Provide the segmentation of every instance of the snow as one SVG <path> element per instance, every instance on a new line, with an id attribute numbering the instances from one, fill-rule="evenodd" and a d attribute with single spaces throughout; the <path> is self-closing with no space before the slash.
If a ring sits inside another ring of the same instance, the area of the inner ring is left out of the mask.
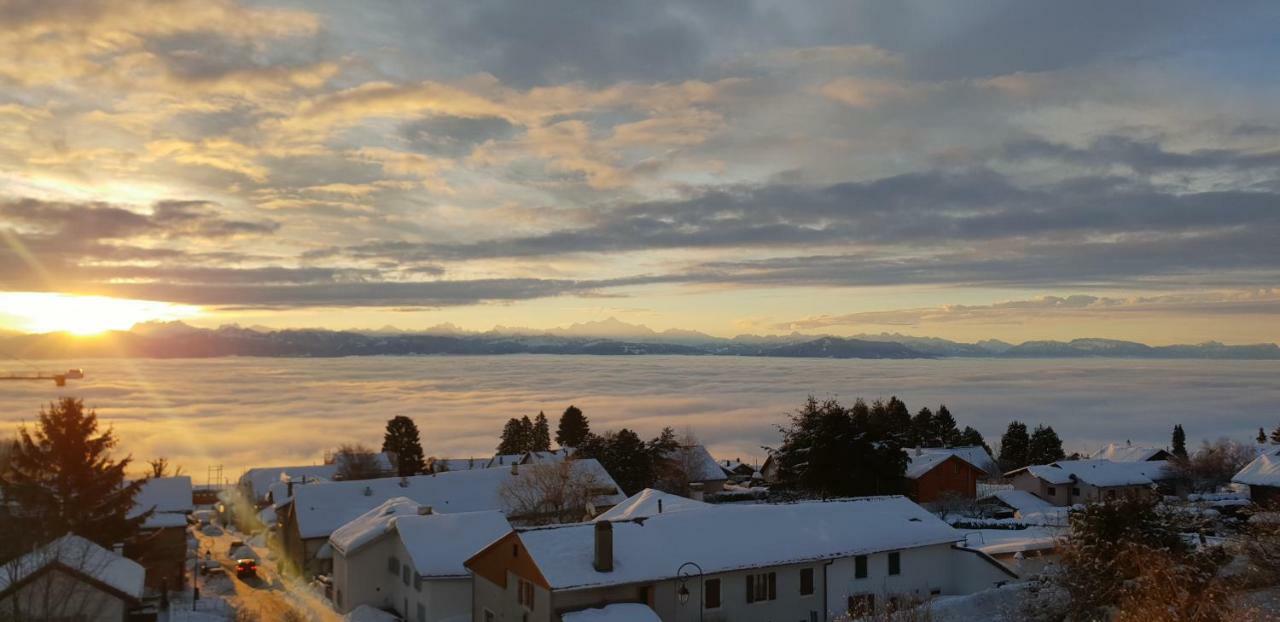
<path id="1" fill-rule="evenodd" d="M 965 532 L 966 546 L 991 555 L 1039 550 L 1051 549 L 1057 546 L 1062 535 L 1061 530 L 1049 527 L 1028 527 L 1024 529 L 984 529 Z"/>
<path id="2" fill-rule="evenodd" d="M 417 515 L 422 505 L 403 496 L 389 499 L 333 531 L 330 537 L 330 543 L 340 552 L 348 555 L 392 531 L 396 517 Z"/>
<path id="3" fill-rule="evenodd" d="M 1024 615 L 1019 609 L 1021 603 L 1027 594 L 1029 583 L 1018 583 L 990 589 L 963 596 L 938 596 L 929 603 L 930 619 L 936 622 L 1010 622 L 1026 619 Z"/>
<path id="4" fill-rule="evenodd" d="M 463 471 L 488 468 L 489 458 L 471 458 L 453 459 L 439 458 L 432 461 L 432 467 L 436 472 L 455 471 Z"/>
<path id="5" fill-rule="evenodd" d="M 1018 512 L 1039 512 L 1051 510 L 1056 506 L 1026 491 L 1011 489 L 995 491 L 991 496 Z"/>
<path id="6" fill-rule="evenodd" d="M 264 500 L 271 484 L 292 479 L 306 479 L 317 478 L 327 480 L 332 480 L 340 465 L 336 462 L 331 464 L 292 466 L 262 467 L 249 469 L 241 476 L 239 483 L 241 487 L 247 487 L 254 501 Z M 389 472 L 394 470 L 389 457 L 384 453 L 379 453 L 375 455 L 379 467 Z"/>
<path id="7" fill-rule="evenodd" d="M 1000 476 L 1000 470 L 995 461 L 982 446 L 968 446 L 948 448 L 921 448 L 907 450 L 909 463 L 906 473 L 907 477 L 913 479 L 920 477 L 953 455 L 957 457 L 989 475 Z"/>
<path id="8" fill-rule="evenodd" d="M 465 561 L 493 542 L 511 532 L 511 527 L 502 513 L 497 511 L 482 511 L 451 514 L 418 515 L 401 517 L 394 520 L 394 527 L 410 557 L 417 574 L 426 577 L 467 577 L 468 572 L 464 565 Z"/>
<path id="9" fill-rule="evenodd" d="M 1123 444 L 1111 443 L 1092 454 L 1091 459 L 1104 460 L 1109 460 L 1113 462 L 1138 462 L 1152 460 L 1167 452 L 1163 448 L 1144 446 L 1137 446 L 1129 444 Z"/>
<path id="10" fill-rule="evenodd" d="M 654 516 L 659 514 L 659 502 L 662 514 L 709 508 L 711 504 L 656 490 L 646 488 L 618 504 L 608 511 L 595 518 L 594 521 L 604 521 L 627 520 L 637 518 Z"/>
<path id="11" fill-rule="evenodd" d="M 1032 475 L 1050 484 L 1059 485 L 1064 485 L 1072 483 L 1071 473 L 1064 470 L 1053 465 L 1035 465 L 1026 467 L 1026 471 Z"/>
<path id="12" fill-rule="evenodd" d="M 702 510 L 665 514 L 613 524 L 614 571 L 598 573 L 593 566 L 595 524 L 590 523 L 521 530 L 519 536 L 537 567 L 553 589 L 572 589 L 609 584 L 639 583 L 673 578 L 677 564 L 671 562 L 671 551 L 679 551 L 680 557 L 698 562 L 707 574 L 757 567 L 805 562 L 962 541 L 964 535 L 904 497 L 896 496 L 821 502 L 716 506 Z"/>
<path id="13" fill-rule="evenodd" d="M 720 465 L 703 445 L 689 445 L 668 453 L 667 458 L 690 466 L 690 471 L 687 475 L 692 482 L 723 481 L 728 477 Z M 686 452 L 688 456 L 679 456 L 676 452 Z"/>
<path id="14" fill-rule="evenodd" d="M 344 622 L 399 622 L 400 618 L 395 615 L 367 605 L 360 605 L 347 614 L 343 618 Z"/>
<path id="15" fill-rule="evenodd" d="M 1168 463 L 1164 461 L 1118 462 L 1090 459 L 1092 460 L 1069 460 L 1059 461 L 1049 465 L 1041 465 L 1026 467 L 1029 473 L 1051 484 L 1065 485 L 1077 480 L 1086 484 L 1099 487 L 1134 486 L 1151 486 L 1156 480 L 1167 478 Z"/>
<path id="16" fill-rule="evenodd" d="M 573 454 L 572 448 L 563 448 L 558 450 L 544 451 L 529 451 L 524 460 L 525 463 L 534 464 L 554 463 L 563 462 L 565 459 Z"/>
<path id="17" fill-rule="evenodd" d="M 1265 453 L 1260 455 L 1243 468 L 1231 479 L 1234 482 L 1251 486 L 1280 487 L 1280 456 Z"/>
<path id="18" fill-rule="evenodd" d="M 192 483 L 189 475 L 146 479 L 134 499 L 134 504 L 128 514 L 130 518 L 138 516 L 148 511 L 153 511 L 152 515 L 145 520 L 142 529 L 156 529 L 178 527 L 185 527 L 187 523 L 186 515 L 195 510 L 192 493 Z"/>
<path id="19" fill-rule="evenodd" d="M 28 577 L 51 563 L 57 562 L 116 589 L 134 598 L 142 596 L 145 570 L 142 566 L 75 534 L 69 534 L 0 567 L 0 593 L 6 591 L 10 585 L 21 583 Z"/>
<path id="20" fill-rule="evenodd" d="M 605 606 L 601 608 L 589 609 L 562 614 L 561 618 L 562 622 L 661 622 L 660 618 L 651 608 L 644 604 L 630 603 L 620 603 Z"/>
<path id="21" fill-rule="evenodd" d="M 487 467 L 489 468 L 493 468 L 509 466 L 513 464 L 519 464 L 525 455 L 523 454 L 497 454 L 489 461 Z"/>
<path id="22" fill-rule="evenodd" d="M 301 537 L 305 539 L 327 537 L 341 527 L 392 498 L 403 497 L 419 504 L 431 506 L 436 513 L 454 513 L 506 509 L 506 504 L 500 496 L 501 485 L 520 475 L 511 473 L 510 468 L 450 472 L 402 478 L 384 478 L 369 480 L 317 483 L 297 488 L 292 502 Z M 612 506 L 624 499 L 614 481 L 595 459 L 584 459 L 571 461 L 573 470 L 591 475 L 604 488 L 613 489 L 613 493 L 599 496 L 596 501 L 597 508 Z"/>

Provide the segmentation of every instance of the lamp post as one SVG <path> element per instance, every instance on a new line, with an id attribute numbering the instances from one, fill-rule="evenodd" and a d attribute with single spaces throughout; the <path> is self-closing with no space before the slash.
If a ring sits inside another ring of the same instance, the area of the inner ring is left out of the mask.
<path id="1" fill-rule="evenodd" d="M 687 586 L 688 580 L 697 575 L 699 581 L 699 621 L 701 622 L 703 618 L 703 611 L 705 596 L 702 592 L 704 587 L 702 579 L 703 577 L 703 570 L 697 563 L 690 561 L 683 564 L 677 569 L 677 579 L 679 582 L 677 593 L 679 603 L 682 607 L 687 603 L 690 597 L 690 592 Z M 696 568 L 696 575 L 692 571 Z"/>

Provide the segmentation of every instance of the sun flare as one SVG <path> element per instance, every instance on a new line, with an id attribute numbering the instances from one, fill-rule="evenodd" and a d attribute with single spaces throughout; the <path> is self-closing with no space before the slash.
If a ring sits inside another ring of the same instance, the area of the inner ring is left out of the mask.
<path id="1" fill-rule="evenodd" d="M 0 327 L 35 333 L 66 332 L 78 335 L 90 335 L 112 330 L 125 330 L 137 323 L 151 321 L 167 321 L 191 317 L 201 313 L 198 307 L 163 302 L 114 298 L 101 296 L 86 296 L 50 293 L 24 292 L 0 292 Z"/>

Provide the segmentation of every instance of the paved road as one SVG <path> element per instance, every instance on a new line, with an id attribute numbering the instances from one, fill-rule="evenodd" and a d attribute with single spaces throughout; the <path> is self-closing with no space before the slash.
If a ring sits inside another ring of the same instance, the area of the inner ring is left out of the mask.
<path id="1" fill-rule="evenodd" d="M 300 592 L 291 596 L 286 592 L 289 584 L 281 578 L 275 570 L 274 565 L 267 560 L 265 548 L 255 548 L 259 558 L 258 572 L 256 577 L 241 579 L 235 576 L 235 560 L 231 558 L 230 544 L 235 540 L 249 540 L 245 535 L 221 532 L 216 535 L 207 534 L 197 528 L 192 530 L 197 539 L 199 555 L 203 559 L 206 551 L 211 551 L 213 559 L 224 569 L 225 579 L 206 577 L 208 591 L 227 592 L 224 581 L 228 581 L 235 593 L 224 596 L 239 610 L 253 612 L 263 622 L 294 619 L 322 622 L 340 622 L 341 617 L 321 601 Z"/>

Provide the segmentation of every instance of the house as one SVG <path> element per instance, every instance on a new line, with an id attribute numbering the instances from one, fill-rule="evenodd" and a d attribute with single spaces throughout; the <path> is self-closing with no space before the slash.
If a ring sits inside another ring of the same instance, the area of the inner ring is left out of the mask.
<path id="1" fill-rule="evenodd" d="M 771 452 L 761 467 L 760 472 L 762 478 L 767 484 L 772 484 L 778 482 L 779 472 L 779 466 L 778 461 Z"/>
<path id="2" fill-rule="evenodd" d="M 1108 500 L 1120 496 L 1156 494 L 1157 482 L 1168 479 L 1167 463 L 1162 461 L 1134 462 L 1114 462 L 1107 460 L 1065 460 L 1046 465 L 1037 465 L 1025 467 L 1006 474 L 1010 478 L 1015 489 L 1028 492 L 1056 506 L 1063 506 Z"/>
<path id="3" fill-rule="evenodd" d="M 501 512 L 489 511 L 436 514 L 433 509 L 403 497 L 396 497 L 385 502 L 335 531 L 329 541 L 333 551 L 332 601 L 339 613 L 347 613 L 363 605 L 396 612 L 403 621 L 432 622 L 467 619 L 471 616 L 472 579 L 463 562 L 487 545 L 510 531 L 511 527 Z"/>
<path id="4" fill-rule="evenodd" d="M 949 497 L 975 499 L 977 495 L 977 482 L 999 472 L 993 460 L 982 447 L 965 447 L 961 448 L 919 448 L 908 451 L 908 464 L 904 475 L 908 483 L 908 496 L 919 503 L 933 503 Z"/>
<path id="5" fill-rule="evenodd" d="M 514 466 L 507 468 L 482 469 L 396 478 L 319 483 L 295 487 L 292 499 L 277 509 L 284 558 L 281 565 L 289 570 L 309 576 L 329 571 L 330 561 L 318 555 L 334 531 L 388 500 L 397 497 L 404 497 L 425 506 L 431 506 L 436 513 L 445 514 L 491 510 L 508 511 L 508 504 L 501 494 L 504 485 L 530 471 Z M 593 504 L 596 511 L 604 511 L 624 499 L 616 483 L 595 459 L 582 459 L 569 462 L 575 476 L 593 479 L 599 488 Z"/>
<path id="6" fill-rule="evenodd" d="M 669 465 L 680 473 L 681 479 L 687 479 L 693 491 L 691 495 L 696 498 L 706 494 L 715 494 L 721 492 L 729 478 L 704 445 L 686 445 L 669 452 L 665 457 Z"/>
<path id="7" fill-rule="evenodd" d="M 1015 489 L 998 490 L 978 501 L 985 505 L 1008 509 L 1008 518 L 1021 518 L 1041 515 L 1048 512 L 1054 512 L 1058 507 L 1027 491 Z"/>
<path id="8" fill-rule="evenodd" d="M 428 472 L 433 473 L 441 473 L 451 471 L 463 471 L 488 468 L 490 458 L 473 458 L 432 458 L 428 459 Z"/>
<path id="9" fill-rule="evenodd" d="M 515 454 L 498 454 L 492 457 L 486 465 L 486 468 L 497 468 L 508 467 L 511 465 L 517 465 L 522 463 L 526 457 L 526 453 L 519 453 Z"/>
<path id="10" fill-rule="evenodd" d="M 1161 448 L 1145 446 L 1136 446 L 1128 442 L 1124 444 L 1110 443 L 1092 454 L 1091 459 L 1098 460 L 1108 460 L 1115 462 L 1168 461 L 1174 456 L 1168 451 Z"/>
<path id="11" fill-rule="evenodd" d="M 730 481 L 737 482 L 751 481 L 757 472 L 754 466 L 735 459 L 733 460 L 723 460 L 720 464 L 721 469 L 723 470 Z"/>
<path id="12" fill-rule="evenodd" d="M 609 510 L 596 517 L 593 521 L 606 521 L 627 520 L 654 516 L 660 514 L 702 509 L 713 507 L 711 504 L 681 496 L 646 488 L 619 503 Z"/>
<path id="13" fill-rule="evenodd" d="M 194 510 L 192 481 L 188 475 L 147 479 L 134 499 L 134 506 L 128 515 L 133 518 L 150 511 L 136 536 L 125 544 L 124 555 L 143 565 L 146 571 L 146 585 L 150 588 L 182 589 L 184 582 L 184 573 L 187 550 L 187 533 L 188 517 Z"/>
<path id="14" fill-rule="evenodd" d="M 520 461 L 520 464 L 541 464 L 562 462 L 572 456 L 575 450 L 572 448 L 560 448 L 560 449 L 545 451 L 528 451 Z"/>
<path id="15" fill-rule="evenodd" d="M 1012 572 L 985 554 L 957 545 L 965 536 L 906 498 L 898 496 L 786 504 L 720 505 L 695 511 L 666 513 L 632 520 L 518 529 L 490 544 L 465 564 L 473 573 L 474 621 L 521 620 L 536 622 L 591 619 L 594 613 L 622 603 L 648 607 L 661 620 L 731 620 L 737 622 L 829 619 L 848 610 L 882 609 L 897 599 L 925 599 L 938 594 L 968 594 L 1016 577 Z"/>
<path id="16" fill-rule="evenodd" d="M 141 565 L 79 536 L 69 534 L 0 567 L 0 611 L 17 619 L 46 620 L 73 620 L 89 622 L 123 622 L 131 609 L 137 607 L 143 594 L 145 570 Z"/>
<path id="17" fill-rule="evenodd" d="M 340 469 L 340 454 L 334 462 L 318 465 L 263 467 L 247 469 L 237 481 L 237 487 L 246 499 L 260 508 L 265 504 L 270 486 L 278 482 L 287 481 L 334 480 Z M 386 453 L 377 453 L 375 457 L 379 468 L 389 473 L 395 473 L 394 463 Z"/>
<path id="18" fill-rule="evenodd" d="M 1254 504 L 1263 505 L 1280 503 L 1280 456 L 1270 452 L 1260 452 L 1260 455 L 1244 467 L 1232 478 L 1233 482 L 1248 486 L 1250 499 Z"/>

